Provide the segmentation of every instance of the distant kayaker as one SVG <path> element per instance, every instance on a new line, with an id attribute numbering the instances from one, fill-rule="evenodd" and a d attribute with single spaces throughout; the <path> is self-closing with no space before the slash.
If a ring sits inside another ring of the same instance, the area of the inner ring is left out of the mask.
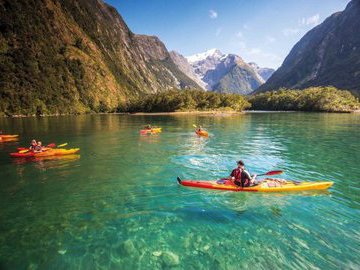
<path id="1" fill-rule="evenodd" d="M 198 129 L 197 127 L 196 132 L 200 132 L 204 129 L 200 126 L 198 126 Z"/>
<path id="2" fill-rule="evenodd" d="M 34 151 L 37 145 L 37 143 L 35 139 L 34 138 L 31 142 L 29 149 L 30 150 Z"/>
<path id="3" fill-rule="evenodd" d="M 241 160 L 240 159 L 237 163 L 238 167 L 233 170 L 230 175 L 231 179 L 235 185 L 243 187 L 247 187 L 253 185 L 254 185 L 256 176 L 258 176 L 256 174 L 252 176 L 250 174 L 245 168 L 244 162 Z"/>
<path id="4" fill-rule="evenodd" d="M 152 128 L 153 127 L 149 124 L 144 127 L 146 130 L 151 130 Z"/>
<path id="5" fill-rule="evenodd" d="M 40 141 L 38 141 L 36 146 L 35 147 L 34 152 L 42 152 L 43 150 L 42 142 Z"/>

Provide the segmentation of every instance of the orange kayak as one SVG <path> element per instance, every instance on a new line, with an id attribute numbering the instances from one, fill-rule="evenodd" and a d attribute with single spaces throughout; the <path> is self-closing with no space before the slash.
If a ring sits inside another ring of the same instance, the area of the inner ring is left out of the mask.
<path id="1" fill-rule="evenodd" d="M 199 136 L 208 137 L 209 135 L 207 131 L 203 130 L 200 131 L 196 130 L 195 133 Z"/>
<path id="2" fill-rule="evenodd" d="M 229 180 L 206 181 L 188 180 L 181 180 L 178 176 L 177 180 L 180 185 L 185 186 L 197 188 L 210 189 L 222 190 L 238 192 L 285 192 L 296 191 L 319 190 L 324 190 L 330 188 L 333 184 L 333 182 L 307 182 L 289 181 L 285 181 L 279 182 L 272 180 L 265 180 L 258 184 L 250 187 L 240 187 L 234 184 Z"/>
<path id="3" fill-rule="evenodd" d="M 19 135 L 6 135 L 0 134 L 0 140 L 4 140 L 13 139 L 17 138 Z"/>

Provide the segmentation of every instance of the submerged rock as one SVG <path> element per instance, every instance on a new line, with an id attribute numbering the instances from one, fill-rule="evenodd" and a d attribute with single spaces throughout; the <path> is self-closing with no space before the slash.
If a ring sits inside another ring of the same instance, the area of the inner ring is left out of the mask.
<path id="1" fill-rule="evenodd" d="M 180 262 L 179 257 L 178 255 L 174 253 L 169 251 L 162 252 L 161 259 L 164 265 L 168 267 L 175 266 L 179 265 Z"/>
<path id="2" fill-rule="evenodd" d="M 158 257 L 162 255 L 162 252 L 160 251 L 155 251 L 151 254 L 154 256 Z"/>
<path id="3" fill-rule="evenodd" d="M 65 249 L 61 250 L 58 250 L 58 253 L 62 255 L 66 254 L 67 250 Z"/>
<path id="4" fill-rule="evenodd" d="M 137 251 L 134 245 L 132 240 L 130 239 L 129 239 L 124 242 L 123 243 L 123 248 L 126 254 L 131 255 L 132 255 L 136 253 L 137 253 Z"/>

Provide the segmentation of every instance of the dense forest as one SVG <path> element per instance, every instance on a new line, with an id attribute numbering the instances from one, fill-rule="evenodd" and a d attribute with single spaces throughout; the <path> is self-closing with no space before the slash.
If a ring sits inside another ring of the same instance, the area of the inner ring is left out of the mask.
<path id="1" fill-rule="evenodd" d="M 126 108 L 120 108 L 119 111 L 134 112 L 163 112 L 186 111 L 222 110 L 230 110 L 241 111 L 250 108 L 251 105 L 244 96 L 236 94 L 221 94 L 213 92 L 208 92 L 200 90 L 185 90 L 181 91 L 177 90 L 170 90 L 170 91 L 154 94 L 150 94 L 137 98 L 135 98 L 129 101 Z"/>
<path id="2" fill-rule="evenodd" d="M 360 104 L 358 99 L 352 95 L 349 91 L 339 90 L 334 87 L 312 87 L 302 90 L 291 90 L 283 88 L 277 91 L 273 91 L 257 94 L 249 98 L 249 101 L 252 105 L 251 109 L 258 110 L 273 110 L 277 111 L 282 110 L 307 111 L 332 112 L 348 112 L 360 109 Z"/>

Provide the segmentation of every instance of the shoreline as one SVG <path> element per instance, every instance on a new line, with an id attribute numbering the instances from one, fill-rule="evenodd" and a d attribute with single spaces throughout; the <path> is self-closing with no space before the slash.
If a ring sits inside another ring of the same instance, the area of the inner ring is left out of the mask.
<path id="1" fill-rule="evenodd" d="M 332 112 L 314 111 L 296 111 L 288 110 L 290 111 L 281 110 L 277 111 L 267 110 L 245 110 L 240 112 L 238 111 L 220 111 L 213 110 L 209 111 L 190 111 L 168 112 L 137 112 L 133 113 L 127 112 L 105 113 L 95 113 L 73 114 L 58 114 L 36 115 L 22 115 L 17 114 L 8 116 L 6 115 L 0 115 L 0 118 L 24 118 L 47 117 L 70 116 L 93 115 L 109 115 L 107 114 L 116 115 L 122 115 L 141 116 L 150 115 L 148 116 L 175 115 L 205 115 L 222 116 L 237 115 L 241 114 L 262 113 L 329 113 L 334 114 L 332 113 L 347 114 L 345 113 L 354 114 L 360 114 L 360 110 Z"/>
<path id="2" fill-rule="evenodd" d="M 139 116 L 140 115 L 155 115 L 153 116 L 160 115 L 202 115 L 200 114 L 207 115 L 219 115 L 223 116 L 224 115 L 230 115 L 243 114 L 247 113 L 244 111 L 240 112 L 236 111 L 182 111 L 180 112 L 152 112 L 154 113 L 143 112 L 129 113 L 129 115 Z"/>

